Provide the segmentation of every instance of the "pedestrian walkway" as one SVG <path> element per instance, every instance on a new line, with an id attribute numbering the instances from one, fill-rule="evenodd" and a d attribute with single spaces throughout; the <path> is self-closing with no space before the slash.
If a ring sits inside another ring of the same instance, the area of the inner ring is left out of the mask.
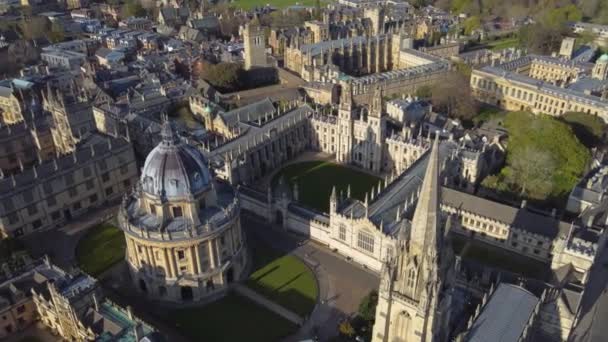
<path id="1" fill-rule="evenodd" d="M 258 304 L 283 317 L 284 318 L 300 326 L 302 325 L 304 320 L 299 316 L 291 311 L 260 295 L 256 292 L 248 288 L 244 285 L 240 284 L 234 284 L 234 290 L 239 294 L 243 296 L 248 298 Z"/>

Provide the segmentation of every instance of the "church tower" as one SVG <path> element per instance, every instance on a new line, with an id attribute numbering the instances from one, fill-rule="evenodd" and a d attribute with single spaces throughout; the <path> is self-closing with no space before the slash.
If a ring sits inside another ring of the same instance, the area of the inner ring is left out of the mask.
<path id="1" fill-rule="evenodd" d="M 382 271 L 378 303 L 372 341 L 377 342 L 424 342 L 447 341 L 449 337 L 449 328 L 451 301 L 451 288 L 453 284 L 453 253 L 445 232 L 441 223 L 439 203 L 440 187 L 438 180 L 440 171 L 439 152 L 437 136 L 431 149 L 419 198 L 409 232 L 403 227 L 399 234 L 397 256 L 385 264 Z"/>
<path id="2" fill-rule="evenodd" d="M 245 63 L 245 69 L 248 70 L 255 66 L 262 67 L 268 66 L 267 65 L 265 49 L 265 37 L 263 29 L 256 23 L 252 22 L 240 27 L 240 32 L 243 38 L 244 43 Z"/>
<path id="3" fill-rule="evenodd" d="M 67 154 L 74 151 L 77 141 L 76 137 L 74 135 L 66 107 L 65 98 L 61 91 L 53 89 L 48 85 L 46 95 L 43 99 L 43 109 L 51 113 L 52 120 L 51 131 L 55 147 L 58 154 Z"/>
<path id="4" fill-rule="evenodd" d="M 340 84 L 341 88 L 340 101 L 338 111 L 338 123 L 339 125 L 337 139 L 336 160 L 340 163 L 350 163 L 352 159 L 353 126 L 353 112 L 352 85 L 347 81 L 342 81 Z"/>

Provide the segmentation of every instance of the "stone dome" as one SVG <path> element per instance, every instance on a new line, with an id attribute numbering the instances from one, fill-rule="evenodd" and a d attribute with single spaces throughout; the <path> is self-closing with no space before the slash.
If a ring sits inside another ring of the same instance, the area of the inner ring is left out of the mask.
<path id="1" fill-rule="evenodd" d="M 159 196 L 168 199 L 182 198 L 197 194 L 211 187 L 212 178 L 209 171 L 207 160 L 199 150 L 183 141 L 169 121 L 165 119 L 161 131 L 162 141 L 150 152 L 146 159 L 141 176 L 141 183 L 143 191 L 154 196 Z"/>

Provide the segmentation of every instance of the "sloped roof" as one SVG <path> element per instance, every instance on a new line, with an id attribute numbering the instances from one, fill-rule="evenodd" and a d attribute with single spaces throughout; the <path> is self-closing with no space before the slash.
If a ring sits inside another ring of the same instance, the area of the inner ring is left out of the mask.
<path id="1" fill-rule="evenodd" d="M 523 288 L 515 285 L 501 283 L 491 297 L 479 316 L 477 317 L 470 330 L 466 340 L 470 342 L 485 342 L 489 341 L 502 342 L 517 342 L 522 335 L 527 324 L 533 314 L 535 307 L 539 301 L 538 298 Z"/>

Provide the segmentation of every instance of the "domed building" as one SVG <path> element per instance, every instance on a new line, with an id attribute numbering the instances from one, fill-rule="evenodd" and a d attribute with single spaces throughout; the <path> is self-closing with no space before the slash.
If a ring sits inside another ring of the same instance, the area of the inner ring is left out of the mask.
<path id="1" fill-rule="evenodd" d="M 207 161 L 201 152 L 181 139 L 167 119 L 161 130 L 162 141 L 147 156 L 140 180 L 132 194 L 125 198 L 118 215 L 120 228 L 124 231 L 126 240 L 126 258 L 134 283 L 139 290 L 152 298 L 178 302 L 199 300 L 225 290 L 230 283 L 242 278 L 247 261 L 245 240 L 240 223 L 240 204 L 237 194 L 230 184 L 214 180 L 210 172 Z"/>
<path id="2" fill-rule="evenodd" d="M 597 60 L 592 71 L 592 77 L 601 80 L 607 80 L 608 78 L 608 54 L 602 54 Z"/>

